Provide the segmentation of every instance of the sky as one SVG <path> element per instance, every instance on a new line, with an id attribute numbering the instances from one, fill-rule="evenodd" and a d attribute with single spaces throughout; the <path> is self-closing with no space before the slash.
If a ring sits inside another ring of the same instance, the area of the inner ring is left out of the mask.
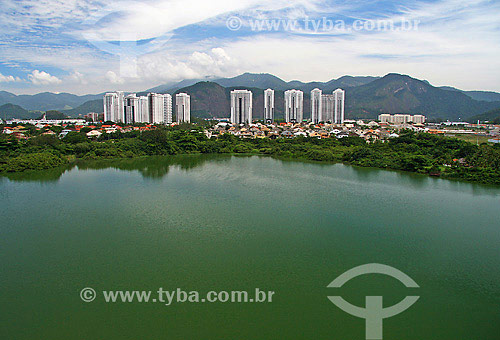
<path id="1" fill-rule="evenodd" d="M 273 74 L 285 80 L 325 81 L 345 75 L 362 76 L 382 76 L 388 73 L 399 73 L 426 80 L 437 86 L 449 85 L 465 90 L 500 91 L 500 0 L 410 0 L 406 1 L 348 0 L 152 0 L 115 1 L 89 0 L 2 0 L 0 15 L 0 89 L 18 94 L 32 94 L 42 92 L 66 92 L 78 94 L 99 93 L 118 90 L 141 91 L 163 84 L 171 84 L 186 79 L 205 79 L 235 76 L 245 72 Z"/>

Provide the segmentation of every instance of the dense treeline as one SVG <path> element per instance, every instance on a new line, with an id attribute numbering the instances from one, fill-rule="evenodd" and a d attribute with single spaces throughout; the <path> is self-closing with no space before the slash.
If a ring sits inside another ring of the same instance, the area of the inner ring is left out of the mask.
<path id="1" fill-rule="evenodd" d="M 346 163 L 361 166 L 408 171 L 470 181 L 500 185 L 500 146 L 483 144 L 478 146 L 461 140 L 422 133 L 407 132 L 384 143 L 378 142 L 367 144 L 362 138 L 352 137 L 340 139 L 319 139 L 302 137 L 293 139 L 243 139 L 227 134 L 219 138 L 208 139 L 200 128 L 182 127 L 139 132 L 104 134 L 97 140 L 89 140 L 83 133 L 71 132 L 62 140 L 50 135 L 40 135 L 21 142 L 4 135 L 0 137 L 0 172 L 15 172 L 53 168 L 79 159 L 85 160 L 140 157 L 141 156 L 187 154 L 199 153 L 204 154 L 264 154 L 287 159 L 292 159 Z"/>

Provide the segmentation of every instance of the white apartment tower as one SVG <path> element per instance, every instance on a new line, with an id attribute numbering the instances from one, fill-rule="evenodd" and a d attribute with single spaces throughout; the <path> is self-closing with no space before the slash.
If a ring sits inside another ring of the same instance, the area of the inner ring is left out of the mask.
<path id="1" fill-rule="evenodd" d="M 169 94 L 165 94 L 163 95 L 164 109 L 164 123 L 167 124 L 171 124 L 172 122 L 172 96 Z"/>
<path id="2" fill-rule="evenodd" d="M 116 93 L 106 93 L 104 97 L 104 121 L 115 121 L 115 116 L 117 116 L 118 104 L 118 97 Z"/>
<path id="3" fill-rule="evenodd" d="M 252 92 L 247 90 L 233 90 L 231 93 L 231 123 L 236 124 L 250 124 L 252 121 Z"/>
<path id="4" fill-rule="evenodd" d="M 144 96 L 140 96 L 142 97 L 139 97 L 139 104 L 137 112 L 137 115 L 135 119 L 135 122 L 140 123 L 149 123 L 149 104 L 148 97 Z"/>
<path id="5" fill-rule="evenodd" d="M 148 93 L 149 116 L 149 123 L 156 124 L 161 124 L 165 122 L 164 95 L 153 93 Z"/>
<path id="6" fill-rule="evenodd" d="M 303 118 L 303 92 L 298 90 L 289 90 L 285 92 L 285 119 L 287 123 L 291 122 L 292 123 L 298 123 L 302 122 Z"/>
<path id="7" fill-rule="evenodd" d="M 345 91 L 341 89 L 338 89 L 333 92 L 333 94 L 335 97 L 335 104 L 334 119 L 333 123 L 339 124 L 343 124 L 345 119 Z"/>
<path id="8" fill-rule="evenodd" d="M 326 94 L 321 96 L 322 108 L 321 114 L 323 123 L 324 122 L 328 122 L 332 123 L 335 122 L 335 95 L 331 94 L 331 95 Z"/>
<path id="9" fill-rule="evenodd" d="M 126 96 L 124 100 L 124 123 L 128 124 L 132 124 L 135 123 L 138 116 L 139 106 L 139 98 L 135 95 L 137 94 L 131 94 L 127 96 Z"/>
<path id="10" fill-rule="evenodd" d="M 113 93 L 106 93 L 104 97 L 104 121 L 120 122 L 124 122 L 124 92 L 115 92 Z"/>
<path id="11" fill-rule="evenodd" d="M 176 95 L 176 115 L 177 123 L 190 123 L 190 97 L 188 94 L 184 93 L 180 93 Z"/>
<path id="12" fill-rule="evenodd" d="M 274 111 L 275 105 L 274 90 L 270 89 L 268 89 L 264 91 L 264 121 L 267 125 L 274 122 Z"/>
<path id="13" fill-rule="evenodd" d="M 311 117 L 312 123 L 316 124 L 320 122 L 325 120 L 322 116 L 322 91 L 317 88 L 311 91 Z"/>

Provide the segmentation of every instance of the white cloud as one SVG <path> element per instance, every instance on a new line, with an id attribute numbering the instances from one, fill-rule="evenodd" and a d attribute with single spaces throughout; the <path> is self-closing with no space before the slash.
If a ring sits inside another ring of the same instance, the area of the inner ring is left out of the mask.
<path id="1" fill-rule="evenodd" d="M 0 73 L 0 83 L 4 82 L 8 83 L 13 82 L 19 82 L 22 80 L 18 77 L 16 77 L 9 75 L 11 76 L 6 76 Z"/>
<path id="2" fill-rule="evenodd" d="M 156 38 L 181 27 L 202 22 L 232 12 L 248 13 L 253 10 L 270 11 L 275 11 L 284 9 L 305 8 L 310 10 L 319 8 L 318 4 L 327 4 L 326 0 L 277 0 L 273 1 L 263 0 L 219 0 L 215 1 L 199 0 L 162 0 L 151 2 L 125 0 L 111 3 L 97 10 L 85 21 L 86 27 L 75 30 L 73 34 L 86 36 L 89 40 L 128 41 Z"/>
<path id="3" fill-rule="evenodd" d="M 136 80 L 141 81 L 146 80 L 150 82 L 164 82 L 177 81 L 187 79 L 203 78 L 207 76 L 225 76 L 229 73 L 234 72 L 238 69 L 238 63 L 236 59 L 230 58 L 224 49 L 220 48 L 212 48 L 206 51 L 195 51 L 190 54 L 181 53 L 177 54 L 167 53 L 163 52 L 154 54 L 145 55 L 139 58 L 137 65 L 139 76 Z"/>
<path id="4" fill-rule="evenodd" d="M 34 70 L 29 76 L 28 74 L 28 78 L 33 84 L 38 85 L 47 85 L 60 84 L 62 81 L 58 78 L 55 76 L 53 76 L 46 72 L 37 70 Z"/>
<path id="5" fill-rule="evenodd" d="M 74 72 L 70 74 L 69 78 L 74 82 L 84 85 L 88 84 L 88 83 L 83 74 L 77 71 L 74 71 Z"/>
<path id="6" fill-rule="evenodd" d="M 106 74 L 106 79 L 112 84 L 122 84 L 125 82 L 123 78 L 119 77 L 116 73 L 112 71 L 108 71 Z"/>

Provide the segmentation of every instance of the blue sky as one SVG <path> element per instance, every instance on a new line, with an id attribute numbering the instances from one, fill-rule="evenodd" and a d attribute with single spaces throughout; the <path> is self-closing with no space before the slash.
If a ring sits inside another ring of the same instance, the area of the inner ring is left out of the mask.
<path id="1" fill-rule="evenodd" d="M 251 0 L 156 0 L 152 1 L 50 0 L 2 0 L 0 19 L 0 89 L 16 93 L 67 92 L 82 94 L 114 90 L 139 91 L 158 85 L 191 78 L 228 77 L 247 72 L 272 73 L 286 80 L 325 81 L 345 75 L 384 75 L 391 72 L 402 73 L 430 81 L 433 85 L 449 85 L 464 89 L 500 91 L 500 1 L 470 0 L 399 1 Z M 381 21 L 394 23 L 395 30 L 374 29 Z M 401 21 L 412 24 L 411 29 L 401 29 Z"/>

